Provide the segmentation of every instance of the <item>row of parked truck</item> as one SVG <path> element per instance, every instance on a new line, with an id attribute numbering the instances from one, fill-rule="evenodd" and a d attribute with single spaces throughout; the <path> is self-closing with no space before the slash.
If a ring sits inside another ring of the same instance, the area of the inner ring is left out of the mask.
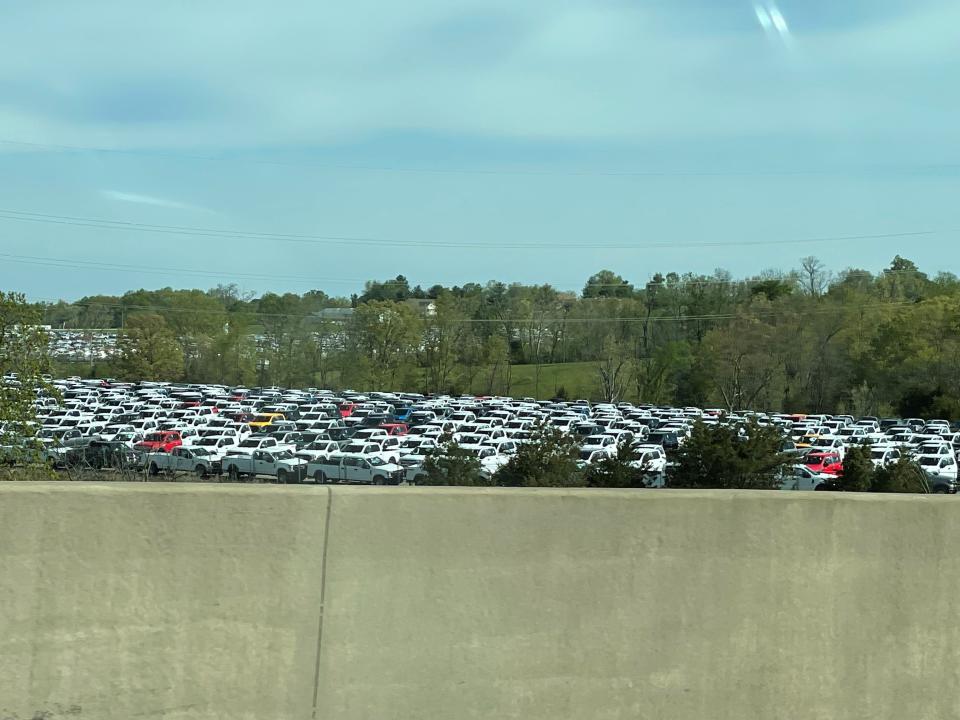
<path id="1" fill-rule="evenodd" d="M 192 473 L 201 478 L 224 475 L 235 481 L 254 478 L 269 478 L 282 483 L 312 481 L 319 483 L 351 483 L 355 484 L 396 485 L 406 481 L 415 482 L 422 473 L 410 472 L 399 464 L 387 461 L 375 454 L 366 455 L 335 452 L 309 459 L 288 449 L 272 450 L 256 450 L 249 454 L 238 451 L 232 452 L 222 457 L 210 453 L 203 448 L 191 446 L 178 446 L 167 452 L 150 453 L 144 461 L 150 475 L 156 476 L 162 473 Z"/>

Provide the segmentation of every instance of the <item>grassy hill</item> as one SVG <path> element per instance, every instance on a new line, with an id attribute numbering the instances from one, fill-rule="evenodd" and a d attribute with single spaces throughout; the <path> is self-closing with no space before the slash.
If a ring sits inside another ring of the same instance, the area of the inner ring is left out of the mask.
<path id="1" fill-rule="evenodd" d="M 540 366 L 539 386 L 536 381 L 537 369 L 535 365 L 515 365 L 512 369 L 510 394 L 516 397 L 525 396 L 547 399 L 555 397 L 562 387 L 568 399 L 594 398 L 598 392 L 597 369 L 597 362 L 583 362 L 579 363 L 545 364 Z"/>

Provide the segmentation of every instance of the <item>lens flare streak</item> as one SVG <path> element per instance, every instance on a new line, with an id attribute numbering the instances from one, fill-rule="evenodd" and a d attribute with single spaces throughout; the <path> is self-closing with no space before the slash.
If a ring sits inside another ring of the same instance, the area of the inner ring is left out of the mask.
<path id="1" fill-rule="evenodd" d="M 792 43 L 793 37 L 788 23 L 782 12 L 773 2 L 766 4 L 755 4 L 754 9 L 758 23 L 766 34 L 770 37 L 779 40 L 788 46 Z"/>

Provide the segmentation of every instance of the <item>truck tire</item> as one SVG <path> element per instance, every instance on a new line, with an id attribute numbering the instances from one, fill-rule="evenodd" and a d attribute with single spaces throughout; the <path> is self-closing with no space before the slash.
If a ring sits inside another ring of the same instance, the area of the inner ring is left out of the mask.
<path id="1" fill-rule="evenodd" d="M 376 485 L 381 485 L 381 486 L 385 484 L 385 480 L 384 476 L 379 475 L 375 475 L 373 479 L 373 484 Z"/>
<path id="2" fill-rule="evenodd" d="M 199 464 L 195 467 L 195 473 L 198 479 L 205 479 L 208 475 L 207 469 L 203 465 Z"/>
<path id="3" fill-rule="evenodd" d="M 149 475 L 156 477 L 159 473 L 159 469 L 155 462 L 151 462 L 149 469 Z"/>
<path id="4" fill-rule="evenodd" d="M 289 482 L 288 475 L 287 471 L 283 469 L 279 469 L 277 474 L 277 478 L 278 482 L 282 484 L 286 484 Z"/>
<path id="5" fill-rule="evenodd" d="M 314 476 L 315 482 L 318 484 L 327 484 L 327 477 L 323 471 L 318 470 Z"/>
<path id="6" fill-rule="evenodd" d="M 240 474 L 236 466 L 230 466 L 228 471 L 229 479 L 233 482 L 238 482 L 240 479 Z"/>

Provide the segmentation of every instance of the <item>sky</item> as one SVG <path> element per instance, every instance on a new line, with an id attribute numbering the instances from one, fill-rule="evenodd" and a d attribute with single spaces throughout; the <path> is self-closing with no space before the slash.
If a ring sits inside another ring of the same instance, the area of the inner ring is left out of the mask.
<path id="1" fill-rule="evenodd" d="M 579 289 L 590 274 L 607 267 L 640 284 L 659 271 L 710 273 L 721 267 L 740 277 L 798 267 L 803 256 L 816 255 L 834 272 L 850 267 L 879 271 L 900 253 L 930 272 L 959 270 L 960 97 L 950 83 L 960 66 L 960 3 L 942 0 L 433 0 L 269 3 L 261 0 L 46 2 L 0 4 L 0 287 L 43 301 L 158 287 L 209 287 L 233 281 L 246 290 L 357 292 L 366 280 L 404 275 L 423 286 L 501 280 Z"/>

